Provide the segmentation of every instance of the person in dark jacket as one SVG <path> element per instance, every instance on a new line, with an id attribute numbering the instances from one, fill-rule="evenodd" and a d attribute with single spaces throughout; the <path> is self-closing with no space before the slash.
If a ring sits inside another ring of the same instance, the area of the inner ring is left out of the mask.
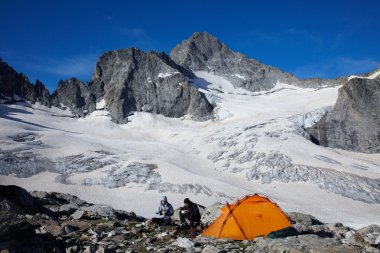
<path id="1" fill-rule="evenodd" d="M 167 201 L 167 197 L 166 196 L 162 196 L 160 203 L 156 211 L 156 214 L 160 215 L 160 217 L 154 218 L 152 218 L 152 222 L 153 222 L 161 226 L 165 226 L 170 224 L 171 222 L 171 217 L 174 213 L 174 211 L 172 205 Z"/>
<path id="2" fill-rule="evenodd" d="M 181 225 L 183 227 L 187 227 L 188 225 L 186 221 L 187 220 L 189 220 L 191 229 L 192 228 L 196 227 L 194 226 L 196 222 L 200 222 L 200 218 L 201 218 L 198 206 L 187 198 L 185 198 L 184 201 L 184 206 L 180 208 L 180 212 L 179 213 Z"/>

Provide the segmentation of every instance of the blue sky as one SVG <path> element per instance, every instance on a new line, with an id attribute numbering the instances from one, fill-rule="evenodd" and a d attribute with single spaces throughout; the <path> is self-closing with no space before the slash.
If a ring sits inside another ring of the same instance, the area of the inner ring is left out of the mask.
<path id="1" fill-rule="evenodd" d="M 84 81 L 89 81 L 97 59 L 104 51 L 132 47 L 137 47 L 143 49 L 170 52 L 171 48 L 197 31 L 206 31 L 214 35 L 235 51 L 241 52 L 266 64 L 274 66 L 303 78 L 310 77 L 323 77 L 330 78 L 353 73 L 358 74 L 375 69 L 380 63 L 380 0 L 312 1 L 259 1 L 239 0 L 227 1 L 223 0 L 161 1 L 78 1 L 41 1 L 0 0 L 0 56 L 18 71 L 26 74 L 34 82 L 38 77 L 52 92 L 60 79 L 66 79 L 74 76 Z"/>

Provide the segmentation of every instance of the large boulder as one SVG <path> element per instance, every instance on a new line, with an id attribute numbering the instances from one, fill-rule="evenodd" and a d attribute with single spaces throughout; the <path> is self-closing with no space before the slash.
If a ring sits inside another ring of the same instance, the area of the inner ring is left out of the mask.
<path id="1" fill-rule="evenodd" d="M 33 214 L 45 209 L 42 206 L 36 202 L 34 198 L 24 189 L 14 185 L 10 185 L 6 186 L 4 185 L 0 185 L 0 213 L 13 213 L 24 214 L 26 213 Z"/>
<path id="2" fill-rule="evenodd" d="M 297 231 L 299 233 L 307 233 L 312 231 L 314 225 L 322 225 L 322 222 L 321 222 L 313 216 L 311 215 L 295 212 L 290 212 L 286 214 L 290 219 L 292 222 L 293 226 Z"/>
<path id="3" fill-rule="evenodd" d="M 307 130 L 314 140 L 318 140 L 320 145 L 329 147 L 336 148 L 358 152 L 371 153 L 380 153 L 380 78 L 375 79 L 357 78 L 353 78 L 340 88 L 338 98 L 336 103 L 332 110 L 328 112 L 313 126 Z"/>

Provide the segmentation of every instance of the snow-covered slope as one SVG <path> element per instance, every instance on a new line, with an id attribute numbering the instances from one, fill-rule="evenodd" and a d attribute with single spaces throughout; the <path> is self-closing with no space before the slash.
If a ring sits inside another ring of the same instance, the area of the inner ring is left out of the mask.
<path id="1" fill-rule="evenodd" d="M 102 102 L 96 106 L 97 110 L 85 118 L 72 118 L 67 111 L 35 105 L 28 107 L 20 105 L 0 105 L 0 165 L 1 169 L 0 184 L 17 184 L 29 190 L 44 190 L 70 193 L 90 202 L 109 204 L 115 208 L 130 210 L 148 217 L 153 216 L 160 195 L 167 195 L 174 206 L 178 207 L 186 197 L 206 206 L 218 201 L 231 201 L 246 194 L 258 192 L 267 195 L 274 200 L 286 211 L 299 211 L 312 214 L 325 222 L 340 222 L 356 227 L 375 223 L 380 224 L 380 154 L 363 154 L 325 148 L 314 144 L 305 138 L 304 127 L 319 119 L 336 101 L 338 87 L 318 89 L 307 89 L 279 83 L 270 91 L 256 93 L 234 88 L 227 80 L 208 72 L 197 72 L 193 84 L 206 94 L 208 99 L 216 105 L 214 120 L 195 122 L 185 118 L 177 119 L 146 113 L 137 113 L 129 117 L 129 124 L 119 125 L 112 122 L 104 109 Z"/>

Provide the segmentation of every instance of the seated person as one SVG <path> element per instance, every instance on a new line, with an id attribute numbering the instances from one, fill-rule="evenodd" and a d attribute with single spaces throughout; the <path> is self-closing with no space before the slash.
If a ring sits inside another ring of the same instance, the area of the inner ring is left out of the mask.
<path id="1" fill-rule="evenodd" d="M 181 225 L 183 227 L 187 227 L 188 225 L 186 221 L 186 218 L 190 223 L 190 227 L 193 228 L 195 227 L 195 223 L 198 222 L 200 222 L 200 218 L 201 218 L 199 210 L 197 204 L 196 204 L 192 202 L 187 198 L 185 198 L 184 201 L 184 207 L 181 207 L 179 213 Z"/>
<path id="2" fill-rule="evenodd" d="M 152 218 L 152 222 L 157 224 L 161 226 L 165 226 L 170 224 L 171 222 L 171 217 L 174 213 L 174 211 L 172 205 L 167 201 L 167 197 L 166 196 L 162 196 L 160 203 L 157 209 L 156 214 L 158 214 L 161 216 L 158 218 Z"/>

